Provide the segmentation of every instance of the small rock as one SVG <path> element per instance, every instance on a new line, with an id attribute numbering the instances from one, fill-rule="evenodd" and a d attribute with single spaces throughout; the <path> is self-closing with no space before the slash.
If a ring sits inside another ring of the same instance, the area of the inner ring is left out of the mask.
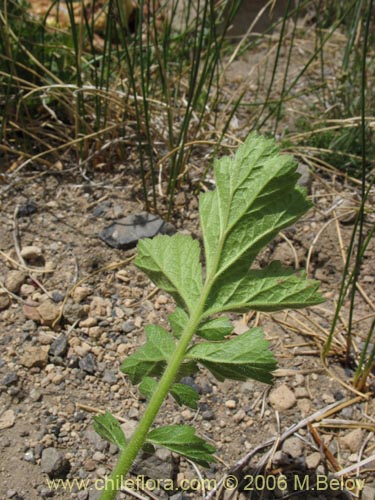
<path id="1" fill-rule="evenodd" d="M 19 294 L 21 297 L 26 299 L 27 298 L 31 296 L 32 296 L 35 291 L 35 287 L 32 285 L 26 283 L 22 285 L 20 289 Z"/>
<path id="2" fill-rule="evenodd" d="M 31 215 L 37 211 L 37 204 L 33 200 L 29 200 L 23 204 L 19 206 L 17 213 L 17 218 L 27 217 Z"/>
<path id="3" fill-rule="evenodd" d="M 25 246 L 25 247 L 21 249 L 21 256 L 24 260 L 29 262 L 39 260 L 42 256 L 42 250 L 37 246 Z"/>
<path id="4" fill-rule="evenodd" d="M 133 419 L 137 419 L 139 417 L 139 413 L 138 409 L 134 408 L 131 408 L 128 412 L 128 417 Z"/>
<path id="5" fill-rule="evenodd" d="M 93 455 L 92 457 L 94 461 L 99 462 L 103 462 L 106 458 L 105 454 L 99 451 L 96 451 Z"/>
<path id="6" fill-rule="evenodd" d="M 174 234 L 176 231 L 174 227 L 160 218 L 159 216 L 145 212 L 137 214 L 132 214 L 127 217 L 120 219 L 103 229 L 98 237 L 110 246 L 119 249 L 127 249 L 135 247 L 137 243 L 140 239 L 153 237 L 159 234 Z"/>
<path id="7" fill-rule="evenodd" d="M 91 288 L 78 286 L 74 290 L 72 294 L 73 299 L 76 303 L 80 303 L 83 301 L 93 293 L 93 291 Z"/>
<path id="8" fill-rule="evenodd" d="M 307 389 L 304 387 L 296 387 L 294 391 L 296 398 L 308 398 L 309 395 Z"/>
<path id="9" fill-rule="evenodd" d="M 55 356 L 64 357 L 66 354 L 68 350 L 69 344 L 68 346 L 68 341 L 65 335 L 64 334 L 60 334 L 52 343 L 50 346 L 49 351 L 49 355 L 51 356 Z"/>
<path id="10" fill-rule="evenodd" d="M 61 292 L 58 290 L 53 290 L 51 293 L 52 298 L 55 303 L 58 303 L 63 301 L 65 297 L 65 295 Z"/>
<path id="11" fill-rule="evenodd" d="M 237 423 L 239 423 L 243 421 L 246 416 L 245 410 L 241 409 L 233 415 L 233 421 Z"/>
<path id="12" fill-rule="evenodd" d="M 96 326 L 98 322 L 96 318 L 91 316 L 88 317 L 80 321 L 79 326 L 83 328 L 89 328 L 94 327 Z"/>
<path id="13" fill-rule="evenodd" d="M 20 361 L 25 367 L 30 368 L 34 367 L 43 368 L 47 365 L 48 361 L 48 356 L 49 346 L 43 346 L 37 347 L 29 346 L 21 358 Z"/>
<path id="14" fill-rule="evenodd" d="M 277 450 L 273 456 L 272 463 L 275 465 L 286 465 L 290 462 L 290 458 L 281 450 Z"/>
<path id="15" fill-rule="evenodd" d="M 293 391 L 292 391 L 287 385 L 283 384 L 271 391 L 269 398 L 270 402 L 276 411 L 283 411 L 293 407 L 296 402 L 296 397 Z"/>
<path id="16" fill-rule="evenodd" d="M 127 439 L 128 439 L 128 441 L 134 432 L 137 426 L 137 421 L 129 419 L 129 420 L 121 424 L 121 428 L 123 431 Z"/>
<path id="17" fill-rule="evenodd" d="M 5 282 L 5 287 L 11 292 L 17 295 L 19 291 L 26 278 L 26 274 L 24 272 L 17 270 L 12 270 L 8 272 Z"/>
<path id="18" fill-rule="evenodd" d="M 58 317 L 60 313 L 60 307 L 51 301 L 48 300 L 39 305 L 37 309 L 38 313 L 40 317 L 40 321 L 42 325 L 51 326 L 55 321 Z"/>
<path id="19" fill-rule="evenodd" d="M 319 452 L 315 452 L 307 456 L 305 462 L 308 469 L 312 469 L 314 470 L 317 468 L 321 461 L 321 455 Z"/>
<path id="20" fill-rule="evenodd" d="M 42 396 L 41 392 L 37 389 L 36 388 L 32 388 L 29 394 L 30 399 L 35 402 L 37 402 L 41 400 Z"/>
<path id="21" fill-rule="evenodd" d="M 213 420 L 215 419 L 215 415 L 211 410 L 207 410 L 202 413 L 202 418 L 207 421 Z"/>
<path id="22" fill-rule="evenodd" d="M 10 299 L 8 295 L 9 294 L 1 293 L 0 294 L 0 311 L 2 311 L 8 308 L 10 304 Z"/>
<path id="23" fill-rule="evenodd" d="M 95 449 L 96 450 L 102 452 L 107 450 L 108 448 L 109 443 L 105 440 L 100 437 L 94 430 L 90 429 L 88 429 L 85 434 L 86 437 L 94 447 Z"/>
<path id="24" fill-rule="evenodd" d="M 19 379 L 17 374 L 13 372 L 9 372 L 4 378 L 3 377 L 2 384 L 8 387 L 12 385 L 16 385 L 17 384 Z"/>
<path id="25" fill-rule="evenodd" d="M 300 178 L 298 179 L 297 184 L 307 189 L 308 195 L 311 191 L 312 179 L 312 176 L 310 170 L 307 165 L 303 163 L 299 163 L 297 169 L 297 173 L 300 174 Z"/>
<path id="26" fill-rule="evenodd" d="M 22 329 L 25 332 L 32 332 L 36 331 L 37 327 L 36 323 L 32 320 L 28 320 L 23 324 Z"/>
<path id="27" fill-rule="evenodd" d="M 283 451 L 293 458 L 297 458 L 301 456 L 303 452 L 304 446 L 302 441 L 296 437 L 292 437 L 287 439 L 286 439 L 284 443 L 283 442 L 282 451 Z"/>
<path id="28" fill-rule="evenodd" d="M 41 460 L 41 468 L 43 472 L 47 473 L 50 478 L 65 478 L 70 469 L 70 465 L 69 461 L 60 454 L 55 448 L 50 447 L 43 450 Z"/>
<path id="29" fill-rule="evenodd" d="M 358 428 L 350 432 L 345 436 L 339 439 L 342 446 L 348 449 L 353 453 L 355 453 L 359 451 L 363 443 L 363 433 L 362 429 Z"/>
<path id="30" fill-rule="evenodd" d="M 34 454 L 32 450 L 28 450 L 28 451 L 24 453 L 23 458 L 26 461 L 34 464 L 36 463 Z"/>
<path id="31" fill-rule="evenodd" d="M 63 314 L 63 315 L 65 319 L 69 324 L 73 324 L 77 321 L 80 321 L 84 316 L 85 318 L 86 314 L 82 306 L 70 300 L 68 300 L 64 307 Z"/>
<path id="32" fill-rule="evenodd" d="M 105 369 L 104 372 L 103 377 L 103 381 L 111 385 L 117 383 L 117 374 L 113 371 L 109 369 Z"/>
<path id="33" fill-rule="evenodd" d="M 229 409 L 235 409 L 237 405 L 237 402 L 235 400 L 231 399 L 232 400 L 227 400 L 225 403 L 225 407 Z"/>
<path id="34" fill-rule="evenodd" d="M 94 374 L 96 372 L 97 368 L 95 356 L 91 353 L 89 353 L 79 360 L 79 368 L 84 371 L 90 374 Z"/>
<path id="35" fill-rule="evenodd" d="M 6 410 L 5 412 L 1 414 L 0 419 L 0 430 L 6 429 L 11 427 L 14 425 L 15 421 L 15 414 L 13 410 Z"/>
<path id="36" fill-rule="evenodd" d="M 362 491 L 361 498 L 361 500 L 374 500 L 375 498 L 375 487 L 371 487 L 367 485 L 365 485 Z"/>
<path id="37" fill-rule="evenodd" d="M 134 321 L 130 320 L 127 320 L 121 324 L 121 331 L 124 333 L 129 333 L 133 331 L 135 327 Z"/>

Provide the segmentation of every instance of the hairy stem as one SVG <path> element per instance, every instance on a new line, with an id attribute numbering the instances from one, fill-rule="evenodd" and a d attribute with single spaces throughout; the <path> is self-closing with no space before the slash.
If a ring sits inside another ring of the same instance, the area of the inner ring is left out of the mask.
<path id="1" fill-rule="evenodd" d="M 207 280 L 202 292 L 201 299 L 189 320 L 172 356 L 171 357 L 154 393 L 150 400 L 144 413 L 136 429 L 125 450 L 121 453 L 116 466 L 111 475 L 106 481 L 104 490 L 99 500 L 111 500 L 115 499 L 117 493 L 121 488 L 121 483 L 123 479 L 129 471 L 135 458 L 144 444 L 149 430 L 155 419 L 172 385 L 182 363 L 192 338 L 201 320 L 205 302 L 212 284 L 212 280 Z"/>

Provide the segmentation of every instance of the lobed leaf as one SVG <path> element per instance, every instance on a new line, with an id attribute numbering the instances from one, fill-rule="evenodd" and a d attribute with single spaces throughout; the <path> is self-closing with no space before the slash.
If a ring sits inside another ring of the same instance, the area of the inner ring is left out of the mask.
<path id="1" fill-rule="evenodd" d="M 245 274 L 239 270 L 233 272 L 229 278 L 219 277 L 206 302 L 205 315 L 209 316 L 215 313 L 226 311 L 246 311 L 250 310 L 265 311 L 276 311 L 287 308 L 300 308 L 321 303 L 325 301 L 318 292 L 319 282 L 312 280 L 307 280 L 304 273 L 296 274 L 294 270 L 289 268 L 283 268 L 279 261 L 274 261 L 266 268 L 259 270 L 249 270 Z"/>
<path id="2" fill-rule="evenodd" d="M 170 392 L 171 394 L 179 405 L 185 405 L 193 409 L 197 409 L 198 407 L 199 394 L 191 387 L 185 384 L 180 383 L 176 383 L 172 385 Z"/>
<path id="3" fill-rule="evenodd" d="M 93 417 L 94 423 L 93 422 L 94 429 L 101 437 L 116 445 L 121 450 L 126 449 L 126 438 L 117 419 L 108 411 L 103 415 L 98 415 Z"/>
<path id="4" fill-rule="evenodd" d="M 197 335 L 208 340 L 215 340 L 217 341 L 222 340 L 233 331 L 233 326 L 229 319 L 224 317 L 206 320 L 198 327 L 196 333 Z M 185 311 L 179 308 L 177 308 L 172 314 L 167 317 L 172 327 L 173 332 L 176 338 L 180 338 L 183 330 L 189 318 Z"/>
<path id="5" fill-rule="evenodd" d="M 146 442 L 155 445 L 162 446 L 191 460 L 205 467 L 209 467 L 209 462 L 216 462 L 212 454 L 216 451 L 215 448 L 207 443 L 201 438 L 195 435 L 195 430 L 193 427 L 185 425 L 168 425 L 150 431 L 146 438 Z"/>
<path id="6" fill-rule="evenodd" d="M 134 262 L 136 266 L 143 270 L 159 288 L 164 290 L 172 295 L 178 305 L 184 309 L 193 310 L 200 297 L 202 289 L 202 273 L 200 261 L 200 247 L 198 241 L 194 240 L 189 236 L 176 234 L 172 236 L 158 236 L 152 239 L 144 239 L 139 242 L 137 256 Z"/>
<path id="7" fill-rule="evenodd" d="M 126 359 L 121 365 L 120 370 L 131 378 L 132 383 L 137 384 L 146 376 L 159 376 L 163 371 L 166 364 L 175 350 L 175 342 L 171 335 L 159 325 L 149 325 L 145 327 L 147 342 L 133 354 Z"/>
<path id="8" fill-rule="evenodd" d="M 221 342 L 203 342 L 195 345 L 188 350 L 186 357 L 194 360 L 200 363 L 210 370 L 218 380 L 223 380 L 227 378 L 235 380 L 244 380 L 250 378 L 267 383 L 272 383 L 272 372 L 276 367 L 276 362 L 272 353 L 269 349 L 269 344 L 264 338 L 261 328 L 254 328 L 232 339 Z"/>
<path id="9" fill-rule="evenodd" d="M 234 269 L 239 273 L 247 270 L 261 249 L 273 239 L 280 230 L 292 224 L 307 211 L 310 205 L 306 198 L 303 190 L 294 186 L 299 176 L 296 172 L 297 165 L 292 157 L 280 154 L 273 141 L 261 137 L 256 134 L 251 134 L 237 152 L 233 161 L 226 156 L 215 162 L 214 170 L 217 189 L 213 192 L 202 194 L 200 200 L 200 215 L 206 258 L 207 275 L 214 273 L 216 277 L 222 275 L 223 281 L 230 278 Z"/>

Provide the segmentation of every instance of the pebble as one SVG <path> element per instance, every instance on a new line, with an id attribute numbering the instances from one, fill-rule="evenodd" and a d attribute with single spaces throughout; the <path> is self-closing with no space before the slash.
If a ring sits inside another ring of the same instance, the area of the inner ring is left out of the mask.
<path id="1" fill-rule="evenodd" d="M 242 409 L 241 409 L 233 415 L 233 419 L 236 423 L 240 423 L 241 422 L 245 419 L 246 415 L 245 411 Z"/>
<path id="2" fill-rule="evenodd" d="M 297 458 L 301 456 L 303 452 L 304 447 L 303 443 L 299 438 L 295 437 L 291 437 L 291 438 L 286 439 L 284 443 L 283 442 L 282 451 L 283 451 L 291 457 L 293 458 Z"/>
<path id="3" fill-rule="evenodd" d="M 361 500 L 374 500 L 375 498 L 375 487 L 371 487 L 367 485 L 365 485 L 362 491 L 361 498 Z"/>
<path id="4" fill-rule="evenodd" d="M 283 384 L 271 391 L 269 398 L 270 402 L 276 411 L 283 411 L 291 408 L 295 405 L 296 401 L 296 397 L 293 391 L 292 391 L 287 385 Z"/>
<path id="5" fill-rule="evenodd" d="M 15 414 L 13 410 L 9 409 L 0 415 L 0 430 L 10 428 L 14 425 L 16 418 L 15 419 Z"/>
<path id="6" fill-rule="evenodd" d="M 88 429 L 85 434 L 86 437 L 89 441 L 94 447 L 96 451 L 98 451 L 102 452 L 107 450 L 108 448 L 109 443 L 98 435 L 94 430 L 90 429 Z"/>
<path id="7" fill-rule="evenodd" d="M 5 287 L 11 292 L 17 295 L 26 278 L 26 274 L 22 271 L 18 270 L 13 270 L 9 271 L 5 280 Z"/>
<path id="8" fill-rule="evenodd" d="M 231 399 L 232 400 L 227 400 L 225 403 L 225 407 L 229 409 L 235 409 L 237 405 L 237 402 L 235 400 Z"/>
<path id="9" fill-rule="evenodd" d="M 20 253 L 22 258 L 26 261 L 30 261 L 29 262 L 37 260 L 41 258 L 42 256 L 42 251 L 40 247 L 32 245 L 33 246 L 26 246 L 22 248 Z"/>
<path id="10" fill-rule="evenodd" d="M 99 451 L 97 451 L 93 454 L 92 458 L 94 461 L 99 462 L 103 462 L 106 458 L 105 454 Z"/>
<path id="11" fill-rule="evenodd" d="M 121 424 L 121 428 L 123 431 L 127 439 L 129 439 L 134 432 L 137 426 L 137 421 L 129 419 L 128 421 L 124 422 Z"/>
<path id="12" fill-rule="evenodd" d="M 27 284 L 23 284 L 20 289 L 19 294 L 22 298 L 27 298 L 31 296 L 32 296 L 35 291 L 35 289 L 33 285 L 30 285 L 26 283 Z"/>
<path id="13" fill-rule="evenodd" d="M 60 313 L 60 307 L 53 302 L 48 300 L 42 303 L 37 309 L 40 319 L 42 325 L 51 326 L 55 321 L 58 317 Z"/>
<path id="14" fill-rule="evenodd" d="M 32 450 L 28 450 L 28 451 L 24 453 L 23 458 L 24 460 L 33 464 L 37 463 L 36 462 L 35 458 L 34 453 Z"/>
<path id="15" fill-rule="evenodd" d="M 50 478 L 65 478 L 70 469 L 70 465 L 69 461 L 65 458 L 63 456 L 59 451 L 52 447 L 48 447 L 43 450 L 40 463 L 42 471 L 48 474 Z"/>
<path id="16" fill-rule="evenodd" d="M 41 400 L 42 396 L 41 392 L 37 389 L 36 388 L 32 388 L 29 394 L 30 399 L 35 402 L 37 402 Z"/>
<path id="17" fill-rule="evenodd" d="M 127 320 L 121 324 L 121 331 L 124 333 L 128 333 L 132 332 L 135 328 L 135 325 L 133 320 Z"/>
<path id="18" fill-rule="evenodd" d="M 76 303 L 80 303 L 83 301 L 93 293 L 93 291 L 91 288 L 78 286 L 74 290 L 72 294 L 73 299 Z"/>
<path id="19" fill-rule="evenodd" d="M 320 463 L 321 459 L 321 454 L 318 452 L 314 452 L 306 457 L 305 461 L 307 469 L 316 469 Z"/>
<path id="20" fill-rule="evenodd" d="M 0 311 L 2 311 L 8 308 L 10 304 L 10 299 L 8 295 L 9 294 L 0 293 Z"/>
<path id="21" fill-rule="evenodd" d="M 19 379 L 18 375 L 14 372 L 10 372 L 3 378 L 2 383 L 3 385 L 8 387 L 12 385 L 16 385 L 17 384 Z"/>
<path id="22" fill-rule="evenodd" d="M 89 353 L 79 360 L 79 368 L 84 371 L 90 374 L 94 374 L 97 370 L 96 358 L 95 357 L 92 353 Z"/>
<path id="23" fill-rule="evenodd" d="M 69 324 L 73 324 L 77 321 L 80 321 L 86 314 L 83 308 L 80 304 L 75 303 L 71 300 L 68 300 L 64 307 L 63 314 L 63 315 L 65 319 Z"/>
<path id="24" fill-rule="evenodd" d="M 65 356 L 67 352 L 69 347 L 67 338 L 64 334 L 60 334 L 52 343 L 50 346 L 49 353 L 50 356 L 54 356 L 63 357 Z"/>
<path id="25" fill-rule="evenodd" d="M 80 321 L 79 326 L 83 328 L 89 328 L 94 327 L 97 325 L 98 321 L 95 317 L 90 316 Z"/>
<path id="26" fill-rule="evenodd" d="M 340 438 L 340 442 L 343 447 L 348 449 L 352 452 L 355 453 L 359 451 L 363 443 L 363 433 L 362 429 L 358 428 L 357 428 Z"/>
<path id="27" fill-rule="evenodd" d="M 101 239 L 111 247 L 124 250 L 135 247 L 138 241 L 143 238 L 151 238 L 158 234 L 172 234 L 176 232 L 176 230 L 173 226 L 156 215 L 145 212 L 134 214 L 132 214 L 124 218 L 119 219 L 103 229 L 99 235 L 100 240 Z"/>
<path id="28" fill-rule="evenodd" d="M 296 387 L 294 391 L 296 398 L 308 398 L 309 395 L 307 389 L 304 387 Z"/>
<path id="29" fill-rule="evenodd" d="M 43 346 L 37 347 L 29 346 L 25 351 L 20 360 L 21 364 L 28 368 L 36 367 L 43 368 L 47 365 L 48 361 L 48 353 L 49 349 L 48 346 Z"/>
<path id="30" fill-rule="evenodd" d="M 109 369 L 105 369 L 104 372 L 103 377 L 103 381 L 111 385 L 112 384 L 116 384 L 117 380 L 117 375 L 114 371 Z"/>

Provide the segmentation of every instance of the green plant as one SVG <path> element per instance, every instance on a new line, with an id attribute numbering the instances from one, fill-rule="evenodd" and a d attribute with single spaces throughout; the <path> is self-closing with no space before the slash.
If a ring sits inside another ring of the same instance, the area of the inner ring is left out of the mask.
<path id="1" fill-rule="evenodd" d="M 258 252 L 275 237 L 280 230 L 294 223 L 310 206 L 302 189 L 296 186 L 297 179 L 296 164 L 290 156 L 280 154 L 272 141 L 252 133 L 238 150 L 234 159 L 224 157 L 215 162 L 216 190 L 201 195 L 199 209 L 205 256 L 205 271 L 201 267 L 199 242 L 185 235 L 163 236 L 139 242 L 135 264 L 148 275 L 157 286 L 170 294 L 176 302 L 177 308 L 169 317 L 171 334 L 159 325 L 146 326 L 147 341 L 141 348 L 123 362 L 121 369 L 150 401 L 135 432 L 128 443 L 115 418 L 110 413 L 95 417 L 95 430 L 120 448 L 120 457 L 102 495 L 101 500 L 113 499 L 142 446 L 163 446 L 204 466 L 213 461 L 214 448 L 196 435 L 194 428 L 186 425 L 161 427 L 150 429 L 166 397 L 170 393 L 178 404 L 197 408 L 198 395 L 192 388 L 180 383 L 181 378 L 198 371 L 200 366 L 206 367 L 218 380 L 230 379 L 242 381 L 250 378 L 270 384 L 276 363 L 260 328 L 253 328 L 239 336 L 232 335 L 231 320 L 221 313 L 248 311 L 275 311 L 287 308 L 299 308 L 320 303 L 322 299 L 317 291 L 319 283 L 280 266 L 280 262 L 273 262 L 264 269 L 251 269 Z"/>

